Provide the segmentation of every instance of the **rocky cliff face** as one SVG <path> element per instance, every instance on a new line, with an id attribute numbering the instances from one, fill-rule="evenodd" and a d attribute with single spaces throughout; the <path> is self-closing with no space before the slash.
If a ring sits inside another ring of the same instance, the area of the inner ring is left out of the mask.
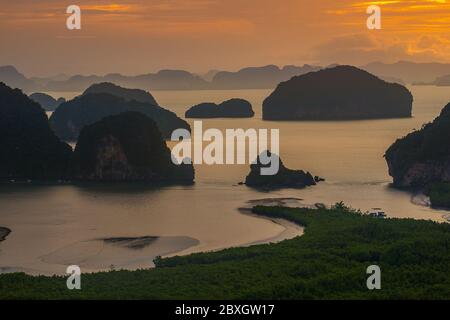
<path id="1" fill-rule="evenodd" d="M 72 164 L 72 176 L 74 180 L 93 181 L 139 181 L 169 183 L 175 182 L 192 183 L 194 179 L 194 170 L 192 165 L 174 165 L 171 160 L 171 154 L 156 125 L 151 119 L 140 113 L 134 112 L 128 112 L 108 117 L 92 125 L 86 126 L 82 131 L 74 153 Z"/>
<path id="2" fill-rule="evenodd" d="M 390 175 L 394 178 L 394 185 L 400 187 L 421 187 L 426 186 L 431 183 L 444 181 L 445 182 L 450 182 L 450 158 L 434 161 L 415 162 L 408 167 L 400 175 L 395 168 L 395 162 L 391 159 L 387 160 Z"/>
<path id="3" fill-rule="evenodd" d="M 346 120 L 411 117 L 413 96 L 403 85 L 386 82 L 367 72 L 351 66 L 338 66 L 303 75 L 294 77 L 287 81 L 280 83 L 273 93 L 263 102 L 263 119 L 268 120 Z"/>
<path id="4" fill-rule="evenodd" d="M 434 121 L 424 126 L 421 130 L 413 132 L 402 138 L 397 140 L 386 152 L 385 156 L 389 169 L 389 173 L 393 178 L 394 185 L 400 187 L 424 187 L 437 182 L 450 182 L 450 104 L 448 104 Z"/>
<path id="5" fill-rule="evenodd" d="M 133 169 L 133 168 L 129 162 L 121 144 L 119 140 L 112 135 L 107 135 L 100 139 L 99 138 L 95 166 L 95 168 L 91 175 L 86 176 L 91 180 L 123 180 L 130 179 L 137 180 L 139 176 Z"/>

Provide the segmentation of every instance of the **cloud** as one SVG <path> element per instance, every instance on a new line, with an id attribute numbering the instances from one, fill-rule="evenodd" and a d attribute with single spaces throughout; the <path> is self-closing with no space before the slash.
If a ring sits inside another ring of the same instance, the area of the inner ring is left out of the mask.
<path id="1" fill-rule="evenodd" d="M 390 40 L 381 36 L 377 36 L 371 33 L 362 33 L 335 37 L 314 47 L 313 52 L 314 59 L 324 64 L 335 63 L 360 65 L 374 61 L 395 62 L 401 60 L 409 60 L 426 62 L 431 61 L 449 61 L 448 56 L 446 54 L 450 49 L 450 41 L 448 38 L 426 35 L 412 41 L 404 40 Z"/>
<path id="2" fill-rule="evenodd" d="M 387 29 L 391 32 L 400 32 L 411 33 L 415 32 L 430 33 L 448 33 L 450 25 L 450 2 L 445 0 L 386 0 L 384 1 L 371 1 L 361 2 L 345 1 L 348 3 L 339 2 L 339 4 L 332 4 L 324 11 L 329 15 L 339 18 L 342 25 L 355 26 L 366 12 L 366 8 L 371 5 L 377 5 L 381 7 L 383 29 Z"/>

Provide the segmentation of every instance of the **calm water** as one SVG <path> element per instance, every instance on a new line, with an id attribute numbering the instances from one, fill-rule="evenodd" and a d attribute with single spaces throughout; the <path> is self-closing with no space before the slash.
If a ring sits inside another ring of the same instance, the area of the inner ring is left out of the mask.
<path id="1" fill-rule="evenodd" d="M 152 257 L 156 255 L 182 254 L 248 244 L 267 239 L 292 236 L 284 227 L 271 221 L 242 214 L 236 209 L 248 205 L 247 201 L 255 199 L 287 197 L 301 198 L 304 205 L 319 202 L 327 204 L 343 201 L 352 207 L 367 210 L 378 207 L 392 217 L 407 217 L 444 221 L 443 215 L 449 212 L 430 209 L 413 203 L 411 194 L 390 188 L 386 165 L 382 154 L 393 141 L 436 117 L 445 104 L 450 101 L 450 92 L 447 88 L 427 87 L 410 87 L 415 99 L 412 119 L 332 122 L 266 122 L 261 120 L 261 104 L 271 90 L 209 91 L 161 91 L 152 93 L 160 104 L 182 116 L 189 106 L 205 101 L 218 102 L 234 97 L 248 99 L 253 105 L 257 116 L 251 119 L 216 119 L 203 121 L 204 128 L 280 128 L 281 158 L 287 167 L 306 170 L 327 180 L 316 186 L 302 190 L 287 189 L 268 193 L 256 191 L 236 184 L 244 179 L 249 169 L 247 165 L 221 166 L 196 166 L 196 184 L 192 186 L 155 189 L 132 185 L 87 187 L 77 186 L 5 186 L 0 189 L 0 226 L 8 227 L 13 231 L 0 246 L 0 271 L 22 270 L 31 273 L 63 273 L 68 264 L 78 264 L 87 271 L 106 270 L 110 268 L 135 268 L 151 266 Z M 141 249 L 131 249 L 123 245 L 107 243 L 101 239 L 115 237 L 138 237 L 159 236 L 158 240 Z M 70 98 L 73 94 L 63 94 Z"/>

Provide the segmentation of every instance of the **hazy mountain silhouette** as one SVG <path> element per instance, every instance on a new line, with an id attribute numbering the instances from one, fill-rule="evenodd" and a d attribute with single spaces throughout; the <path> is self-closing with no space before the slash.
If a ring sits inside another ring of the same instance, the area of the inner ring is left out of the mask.
<path id="1" fill-rule="evenodd" d="M 407 83 L 426 82 L 431 82 L 439 77 L 450 74 L 450 64 L 438 63 L 417 63 L 405 61 L 400 61 L 392 64 L 388 64 L 380 62 L 374 62 L 360 67 L 369 72 L 382 78 L 395 78 L 400 79 Z"/>
<path id="2" fill-rule="evenodd" d="M 420 83 L 416 83 L 422 85 L 427 85 L 444 86 L 450 86 L 450 73 L 449 75 L 445 75 L 437 78 L 433 81 L 428 83 L 426 82 Z"/>
<path id="3" fill-rule="evenodd" d="M 286 66 L 282 68 L 272 65 L 268 66 L 244 68 L 236 72 L 232 72 L 212 70 L 202 77 L 183 70 L 162 70 L 156 73 L 150 73 L 132 76 L 123 75 L 118 73 L 111 73 L 103 76 L 99 75 L 77 75 L 69 76 L 62 74 L 56 76 L 27 78 L 13 67 L 9 66 L 0 67 L 0 81 L 3 81 L 28 92 L 75 92 L 84 91 L 93 84 L 98 83 L 107 82 L 114 83 L 120 86 L 148 90 L 197 90 L 220 89 L 253 89 L 275 88 L 278 83 L 289 79 L 293 76 L 320 69 L 320 67 L 305 65 L 301 67 L 297 66 Z"/>
<path id="4" fill-rule="evenodd" d="M 205 80 L 209 82 L 211 82 L 216 74 L 222 71 L 223 70 L 219 70 L 214 69 L 210 70 L 206 73 L 201 75 L 201 77 Z"/>
<path id="5" fill-rule="evenodd" d="M 210 85 L 200 77 L 186 71 L 178 70 L 162 70 L 157 73 L 153 74 L 152 73 L 134 76 L 127 76 L 116 73 L 108 74 L 104 76 L 90 75 L 91 76 L 76 75 L 71 77 L 67 80 L 63 81 L 50 81 L 47 86 L 47 90 L 52 91 L 83 91 L 94 83 L 111 82 L 121 86 L 149 90 L 184 90 L 207 89 Z"/>
<path id="6" fill-rule="evenodd" d="M 66 100 L 62 97 L 56 100 L 56 99 L 49 95 L 44 93 L 34 93 L 29 96 L 29 98 L 36 102 L 40 104 L 42 108 L 46 111 L 53 111 L 62 103 L 66 102 Z"/>
<path id="7" fill-rule="evenodd" d="M 244 68 L 236 72 L 212 70 L 202 76 L 183 70 L 162 70 L 156 73 L 149 73 L 138 75 L 124 75 L 117 73 L 112 73 L 104 75 L 77 75 L 69 76 L 62 74 L 49 77 L 38 77 L 28 78 L 21 73 L 13 66 L 6 66 L 0 67 L 0 80 L 14 87 L 20 88 L 27 92 L 78 92 L 83 91 L 95 83 L 110 82 L 121 86 L 146 90 L 199 90 L 222 89 L 273 89 L 281 82 L 286 81 L 295 76 L 322 69 L 320 66 L 305 65 L 301 66 L 288 65 L 281 68 L 275 65 Z M 421 83 L 434 84 L 435 79 L 443 76 L 450 75 L 450 64 L 436 63 L 418 63 L 401 61 L 391 64 L 376 62 L 370 63 L 360 67 L 384 80 L 401 84 L 406 83 Z M 329 68 L 337 65 L 330 65 Z"/>
<path id="8" fill-rule="evenodd" d="M 39 86 L 43 88 L 45 88 L 49 82 L 54 81 L 65 81 L 69 79 L 71 77 L 63 73 L 60 74 L 54 75 L 46 77 L 30 77 L 29 79 L 35 83 Z"/>
<path id="9" fill-rule="evenodd" d="M 278 66 L 272 65 L 260 67 L 251 67 L 242 69 L 236 72 L 230 72 L 226 71 L 218 72 L 213 78 L 212 83 L 212 87 L 216 89 L 258 89 L 275 88 L 278 83 L 288 80 L 293 76 L 300 75 L 313 71 L 318 71 L 321 67 L 306 65 L 301 67 L 295 66 L 286 66 L 281 69 Z"/>
<path id="10" fill-rule="evenodd" d="M 2 82 L 13 88 L 18 88 L 22 90 L 27 92 L 34 91 L 39 91 L 39 85 L 32 80 L 28 79 L 13 66 L 0 66 L 0 82 Z"/>

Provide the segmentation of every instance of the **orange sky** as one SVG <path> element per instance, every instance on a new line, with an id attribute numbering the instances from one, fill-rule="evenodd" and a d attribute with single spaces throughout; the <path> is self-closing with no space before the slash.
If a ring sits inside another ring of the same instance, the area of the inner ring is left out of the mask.
<path id="1" fill-rule="evenodd" d="M 117 72 L 132 74 L 155 71 L 164 68 L 181 68 L 196 72 L 204 72 L 210 69 L 224 69 L 235 70 L 244 66 L 274 64 L 278 65 L 312 63 L 320 64 L 337 63 L 361 64 L 372 61 L 394 62 L 400 60 L 450 62 L 450 1 L 434 0 L 375 1 L 371 2 L 348 0 L 135 0 L 116 1 L 95 0 L 0 0 L 0 65 L 12 64 L 28 75 L 49 75 L 59 73 L 100 73 Z M 82 31 L 69 31 L 65 29 L 66 7 L 70 4 L 78 4 L 82 10 Z M 382 9 L 382 30 L 366 30 L 366 8 L 371 4 L 378 4 Z"/>

